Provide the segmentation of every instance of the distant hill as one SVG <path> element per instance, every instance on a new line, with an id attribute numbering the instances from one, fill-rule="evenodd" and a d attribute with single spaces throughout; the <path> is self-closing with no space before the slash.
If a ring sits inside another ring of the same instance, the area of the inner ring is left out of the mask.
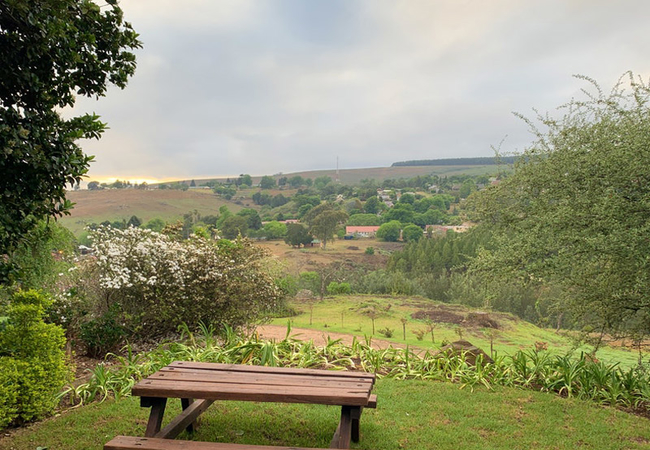
<path id="1" fill-rule="evenodd" d="M 518 157 L 514 156 L 509 156 L 500 158 L 492 157 L 457 158 L 422 160 L 401 161 L 393 163 L 391 167 L 420 166 L 465 166 L 488 165 L 509 164 L 513 164 Z"/>
<path id="2" fill-rule="evenodd" d="M 343 184 L 358 184 L 364 179 L 374 179 L 378 181 L 428 175 L 448 176 L 465 174 L 472 175 L 494 174 L 497 170 L 493 162 L 489 163 L 465 163 L 455 165 L 416 165 L 396 163 L 389 167 L 383 167 L 348 169 L 340 169 L 338 173 L 338 180 Z M 333 169 L 326 169 L 286 173 L 271 174 L 276 180 L 283 176 L 289 178 L 296 176 L 313 179 L 323 176 L 328 176 L 333 180 L 337 180 L 337 171 Z M 200 186 L 209 181 L 225 182 L 227 177 L 215 177 L 211 178 L 194 179 L 196 185 Z M 262 176 L 252 176 L 253 183 L 258 184 Z M 178 180 L 189 185 L 192 180 Z M 476 160 L 480 158 L 462 158 L 467 161 Z M 484 158 L 488 160 L 492 158 Z"/>

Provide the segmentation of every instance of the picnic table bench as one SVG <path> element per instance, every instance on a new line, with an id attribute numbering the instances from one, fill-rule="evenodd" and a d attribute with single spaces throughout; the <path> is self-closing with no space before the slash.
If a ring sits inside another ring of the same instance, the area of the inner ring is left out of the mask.
<path id="1" fill-rule="evenodd" d="M 192 431 L 196 419 L 216 400 L 320 404 L 340 406 L 341 412 L 339 424 L 330 444 L 330 448 L 349 448 L 351 441 L 358 442 L 360 417 L 364 408 L 376 408 L 376 396 L 370 393 L 375 381 L 375 375 L 361 372 L 338 371 L 192 362 L 174 362 L 136 384 L 132 390 L 132 394 L 141 397 L 141 406 L 151 408 L 144 439 L 119 436 L 104 446 L 105 450 L 140 449 L 162 450 L 188 448 L 199 450 L 254 449 L 292 449 L 296 447 L 280 447 L 240 446 L 232 444 L 201 443 L 194 441 L 172 441 L 184 429 Z M 164 428 L 161 427 L 168 398 L 180 398 L 183 411 Z"/>

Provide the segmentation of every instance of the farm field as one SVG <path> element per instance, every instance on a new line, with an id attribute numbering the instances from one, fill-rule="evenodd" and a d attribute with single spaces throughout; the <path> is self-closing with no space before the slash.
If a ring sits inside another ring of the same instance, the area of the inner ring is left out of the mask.
<path id="1" fill-rule="evenodd" d="M 422 298 L 369 295 L 350 295 L 346 296 L 327 297 L 321 301 L 294 301 L 289 304 L 300 313 L 295 317 L 274 319 L 269 323 L 285 327 L 290 320 L 291 327 L 315 330 L 320 334 L 343 333 L 355 336 L 359 339 L 374 338 L 422 349 L 436 351 L 445 343 L 461 339 L 469 341 L 490 355 L 490 340 L 496 354 L 512 354 L 519 350 L 533 350 L 537 342 L 545 343 L 551 353 L 561 355 L 574 351 L 576 355 L 590 352 L 592 347 L 584 346 L 574 349 L 569 335 L 538 327 L 507 313 L 475 311 L 460 305 L 445 304 Z M 634 367 L 638 361 L 637 348 L 621 347 L 619 341 L 616 346 L 605 346 L 598 349 L 597 358 L 608 364 L 619 363 L 621 367 Z M 309 339 L 304 334 L 294 330 L 298 339 Z M 404 336 L 401 319 L 406 319 L 406 340 Z M 381 330 L 391 330 L 392 336 L 386 336 Z M 371 314 L 376 315 L 373 332 Z M 423 332 L 423 340 L 418 340 L 417 332 Z M 433 343 L 429 325 L 433 326 Z"/>
<path id="2" fill-rule="evenodd" d="M 202 215 L 217 214 L 220 207 L 227 204 L 229 209 L 234 213 L 245 207 L 220 198 L 207 189 L 203 190 L 199 189 L 186 191 L 176 190 L 160 190 L 117 189 L 92 191 L 86 190 L 72 191 L 67 193 L 68 199 L 76 204 L 71 211 L 71 215 L 59 219 L 61 223 L 78 236 L 87 224 L 94 222 L 99 223 L 106 220 L 112 221 L 124 219 L 128 220 L 133 214 L 146 222 L 154 218 L 160 218 L 166 221 L 171 221 L 182 218 L 183 214 L 196 210 Z"/>
<path id="3" fill-rule="evenodd" d="M 336 239 L 327 244 L 326 249 L 322 249 L 317 246 L 311 247 L 294 248 L 282 241 L 259 241 L 255 243 L 266 249 L 279 261 L 286 267 L 289 272 L 295 275 L 302 271 L 314 270 L 318 264 L 328 264 L 338 261 L 350 261 L 356 264 L 378 269 L 384 268 L 391 252 L 401 249 L 405 245 L 400 242 L 381 242 L 374 239 L 340 240 Z M 364 254 L 367 247 L 372 247 L 376 250 L 373 255 Z"/>

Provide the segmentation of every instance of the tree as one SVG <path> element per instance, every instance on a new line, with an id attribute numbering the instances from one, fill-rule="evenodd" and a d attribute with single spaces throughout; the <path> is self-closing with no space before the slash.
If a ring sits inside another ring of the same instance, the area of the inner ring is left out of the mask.
<path id="1" fill-rule="evenodd" d="M 255 230 L 259 230 L 262 226 L 262 222 L 258 212 L 254 209 L 250 208 L 245 208 L 237 213 L 237 215 L 245 218 L 247 223 L 247 228 Z"/>
<path id="2" fill-rule="evenodd" d="M 287 228 L 286 224 L 276 221 L 272 221 L 264 224 L 264 233 L 267 239 L 271 240 L 275 239 L 279 239 L 283 237 L 287 234 Z"/>
<path id="3" fill-rule="evenodd" d="M 304 180 L 301 176 L 297 175 L 292 177 L 291 178 L 287 180 L 291 187 L 296 188 L 300 187 L 304 184 Z"/>
<path id="4" fill-rule="evenodd" d="M 59 111 L 75 104 L 76 96 L 98 97 L 105 95 L 109 83 L 124 89 L 128 78 L 135 72 L 135 57 L 131 50 L 141 46 L 130 24 L 124 22 L 122 11 L 115 0 L 108 1 L 102 7 L 89 0 L 14 0 L 0 2 L 0 174 L 0 255 L 9 254 L 39 219 L 62 216 L 73 206 L 66 198 L 65 187 L 80 182 L 93 158 L 84 154 L 76 140 L 83 138 L 99 138 L 107 126 L 94 113 L 64 119 Z M 9 268 L 4 262 L 0 279 L 4 279 Z"/>
<path id="5" fill-rule="evenodd" d="M 87 187 L 89 191 L 90 190 L 99 190 L 103 189 L 99 182 L 95 181 L 90 181 L 92 182 L 89 182 Z"/>
<path id="6" fill-rule="evenodd" d="M 399 221 L 394 220 L 386 223 L 382 224 L 378 230 L 377 229 L 376 237 L 381 240 L 391 242 L 396 242 L 400 238 L 401 225 Z"/>
<path id="7" fill-rule="evenodd" d="M 226 218 L 223 222 L 221 229 L 222 237 L 233 240 L 239 236 L 246 236 L 248 230 L 247 219 L 239 215 L 234 215 Z"/>
<path id="8" fill-rule="evenodd" d="M 302 219 L 309 224 L 309 231 L 322 242 L 323 248 L 326 248 L 327 241 L 331 239 L 336 231 L 337 227 L 348 219 L 348 215 L 343 211 L 336 209 L 335 206 L 329 203 L 322 203 L 309 211 Z"/>
<path id="9" fill-rule="evenodd" d="M 132 226 L 138 228 L 136 227 L 140 227 L 142 223 L 141 219 L 134 215 L 133 214 L 125 226 L 129 227 Z"/>
<path id="10" fill-rule="evenodd" d="M 413 224 L 408 224 L 402 231 L 403 239 L 407 242 L 417 241 L 423 237 L 423 232 L 422 228 L 418 226 Z"/>
<path id="11" fill-rule="evenodd" d="M 364 209 L 366 213 L 371 214 L 377 214 L 381 209 L 380 203 L 381 205 L 381 203 L 376 196 L 373 196 L 368 198 L 364 205 Z"/>
<path id="12" fill-rule="evenodd" d="M 276 182 L 274 177 L 270 176 L 263 176 L 260 182 L 260 188 L 263 189 L 271 189 L 275 187 L 276 186 Z"/>
<path id="13" fill-rule="evenodd" d="M 238 178 L 235 183 L 238 187 L 240 185 L 250 187 L 252 186 L 252 177 L 248 174 L 240 174 L 239 178 Z"/>
<path id="14" fill-rule="evenodd" d="M 578 77 L 592 84 L 593 92 L 584 89 L 587 99 L 569 101 L 563 117 L 556 119 L 546 115 L 537 118 L 546 131 L 540 131 L 531 120 L 526 119 L 537 139 L 517 162 L 513 173 L 500 183 L 470 197 L 470 203 L 483 226 L 491 228 L 496 235 L 489 251 L 483 251 L 473 266 L 474 270 L 527 284 L 539 283 L 560 288 L 562 296 L 556 299 L 556 308 L 561 311 L 569 311 L 579 323 L 602 332 L 631 332 L 637 316 L 650 314 L 650 305 L 647 294 L 650 290 L 648 222 L 650 205 L 650 87 L 628 72 L 625 84 L 622 78 L 610 94 L 605 95 L 595 82 L 585 77 Z M 647 320 L 641 332 L 648 333 Z"/>
<path id="15" fill-rule="evenodd" d="M 312 243 L 313 237 L 309 232 L 307 228 L 301 224 L 293 223 L 288 223 L 287 226 L 287 232 L 285 238 L 285 243 L 295 247 L 299 247 L 302 245 L 306 245 Z"/>

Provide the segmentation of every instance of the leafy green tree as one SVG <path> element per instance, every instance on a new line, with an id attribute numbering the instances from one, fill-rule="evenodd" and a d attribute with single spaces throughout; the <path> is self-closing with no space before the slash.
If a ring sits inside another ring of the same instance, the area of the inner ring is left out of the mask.
<path id="1" fill-rule="evenodd" d="M 400 203 L 404 203 L 412 205 L 415 203 L 415 195 L 412 193 L 405 193 L 400 197 L 399 201 Z"/>
<path id="2" fill-rule="evenodd" d="M 75 105 L 76 96 L 98 97 L 104 95 L 110 83 L 124 89 L 128 78 L 135 72 L 135 56 L 130 50 L 140 47 L 137 35 L 125 21 L 116 1 L 110 1 L 102 7 L 89 0 L 14 0 L 0 2 L 0 174 L 0 255 L 9 255 L 40 219 L 65 215 L 72 206 L 66 198 L 65 186 L 77 184 L 88 170 L 92 157 L 84 154 L 77 141 L 82 138 L 99 138 L 107 126 L 94 113 L 64 119 L 59 110 Z M 6 280 L 10 267 L 3 257 L 0 269 L 0 280 Z"/>
<path id="3" fill-rule="evenodd" d="M 246 236 L 248 229 L 248 223 L 246 218 L 242 216 L 238 215 L 234 215 L 226 218 L 223 222 L 221 229 L 222 237 L 228 239 L 233 240 L 239 236 L 237 235 Z"/>
<path id="4" fill-rule="evenodd" d="M 412 205 L 407 203 L 398 203 L 398 204 L 386 211 L 382 215 L 383 222 L 387 222 L 395 220 L 404 223 L 408 223 L 413 222 L 414 216 L 414 209 Z"/>
<path id="5" fill-rule="evenodd" d="M 423 232 L 422 228 L 418 226 L 413 224 L 408 224 L 410 225 L 405 226 L 402 232 L 402 236 L 405 242 L 411 242 L 419 240 L 423 237 Z"/>
<path id="6" fill-rule="evenodd" d="M 252 181 L 252 177 L 248 174 L 241 174 L 235 183 L 238 186 L 244 186 L 251 187 L 253 183 Z"/>
<path id="7" fill-rule="evenodd" d="M 102 187 L 101 187 L 100 183 L 96 181 L 92 181 L 90 182 L 89 182 L 87 187 L 89 191 L 90 190 L 100 190 L 104 188 Z"/>
<path id="8" fill-rule="evenodd" d="M 128 221 L 126 225 L 128 226 L 126 227 L 132 226 L 137 228 L 138 226 L 139 228 L 142 223 L 141 219 L 134 215 L 132 215 L 130 219 Z"/>
<path id="9" fill-rule="evenodd" d="M 279 239 L 283 237 L 287 234 L 287 225 L 283 223 L 276 221 L 272 221 L 264 224 L 264 233 L 267 239 L 271 240 L 275 239 Z"/>
<path id="10" fill-rule="evenodd" d="M 390 242 L 394 242 L 398 241 L 400 237 L 401 225 L 399 221 L 395 220 L 388 222 L 381 225 L 376 234 L 376 237 L 381 240 Z"/>
<path id="11" fill-rule="evenodd" d="M 262 222 L 258 212 L 254 209 L 250 208 L 245 208 L 237 213 L 237 215 L 245 218 L 247 223 L 247 228 L 254 230 L 259 230 L 262 226 Z"/>
<path id="12" fill-rule="evenodd" d="M 166 225 L 165 221 L 160 218 L 153 218 L 146 223 L 144 227 L 145 228 L 152 230 L 152 231 L 161 232 Z"/>
<path id="13" fill-rule="evenodd" d="M 260 188 L 263 189 L 271 189 L 275 187 L 276 186 L 276 182 L 274 177 L 270 176 L 263 176 L 260 182 Z"/>
<path id="14" fill-rule="evenodd" d="M 283 205 L 289 202 L 291 200 L 282 194 L 277 194 L 271 199 L 270 204 L 272 208 L 275 208 Z"/>
<path id="15" fill-rule="evenodd" d="M 539 283 L 559 287 L 563 294 L 557 301 L 556 307 L 568 312 L 591 329 L 608 332 L 626 332 L 637 314 L 648 314 L 650 310 L 647 294 L 650 290 L 648 221 L 650 207 L 650 87 L 629 73 L 606 95 L 595 82 L 585 77 L 578 77 L 592 84 L 592 90 L 583 90 L 587 98 L 568 102 L 563 117 L 538 116 L 544 132 L 528 119 L 536 140 L 517 162 L 513 173 L 499 184 L 470 197 L 477 219 L 495 232 L 495 238 L 490 250 L 480 254 L 473 269 L 502 279 L 519 280 L 524 284 Z"/>
<path id="16" fill-rule="evenodd" d="M 326 248 L 327 241 L 331 239 L 334 235 L 338 226 L 344 223 L 348 219 L 348 215 L 344 211 L 337 209 L 332 203 L 322 203 L 309 211 L 302 219 L 309 224 L 309 231 L 317 238 L 321 240 L 323 248 Z"/>
<path id="17" fill-rule="evenodd" d="M 376 214 L 380 212 L 381 210 L 381 203 L 375 194 L 367 199 L 364 205 L 364 209 L 366 213 L 371 214 Z"/>
<path id="18" fill-rule="evenodd" d="M 313 182 L 313 183 L 315 189 L 322 190 L 324 187 L 332 182 L 332 179 L 328 176 L 320 176 L 322 177 L 317 177 Z"/>
<path id="19" fill-rule="evenodd" d="M 287 232 L 285 238 L 285 243 L 295 247 L 305 246 L 311 243 L 313 239 L 313 237 L 309 232 L 307 228 L 301 224 L 295 223 L 288 223 L 287 226 Z"/>
<path id="20" fill-rule="evenodd" d="M 301 176 L 297 175 L 288 179 L 288 182 L 292 188 L 298 188 L 304 184 L 304 180 Z"/>

